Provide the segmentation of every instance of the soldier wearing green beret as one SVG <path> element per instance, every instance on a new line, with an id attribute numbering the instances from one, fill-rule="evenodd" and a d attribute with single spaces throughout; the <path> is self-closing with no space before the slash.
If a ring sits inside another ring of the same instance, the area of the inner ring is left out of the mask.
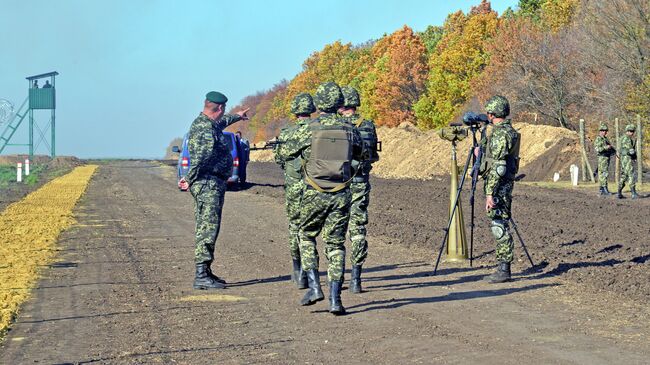
<path id="1" fill-rule="evenodd" d="M 606 196 L 611 194 L 608 189 L 608 177 L 609 173 L 610 157 L 616 153 L 615 150 L 607 138 L 608 130 L 608 126 L 602 122 L 599 128 L 599 134 L 594 141 L 594 145 L 598 158 L 598 178 L 600 186 L 599 191 L 600 195 Z"/>
<path id="2" fill-rule="evenodd" d="M 366 227 L 368 223 L 368 209 L 370 202 L 370 193 L 371 189 L 370 178 L 370 173 L 373 163 L 379 160 L 377 149 L 378 139 L 375 125 L 373 121 L 364 119 L 357 113 L 357 109 L 360 105 L 360 97 L 358 91 L 350 86 L 340 88 L 344 97 L 344 105 L 338 111 L 350 125 L 357 129 L 364 143 L 367 158 L 362 161 L 353 160 L 353 166 L 355 173 L 350 186 L 351 194 L 351 201 L 349 225 L 348 230 L 351 243 L 351 249 L 350 260 L 352 265 L 349 289 L 352 293 L 362 293 L 361 279 L 362 266 L 367 258 L 368 250 L 368 245 L 366 237 L 367 232 Z"/>
<path id="3" fill-rule="evenodd" d="M 275 162 L 279 164 L 284 171 L 285 181 L 284 187 L 285 193 L 285 204 L 289 228 L 289 247 L 293 265 L 292 280 L 300 290 L 307 288 L 307 279 L 306 272 L 302 270 L 301 263 L 301 258 L 299 246 L 300 241 L 299 237 L 300 211 L 304 186 L 302 175 L 302 158 L 298 155 L 289 155 L 288 152 L 292 150 L 297 141 L 293 136 L 295 132 L 311 122 L 310 115 L 316 111 L 311 94 L 306 93 L 300 93 L 293 100 L 291 104 L 291 112 L 295 115 L 296 119 L 295 124 L 283 128 L 278 136 L 278 140 L 282 142 L 275 149 Z"/>
<path id="4" fill-rule="evenodd" d="M 228 145 L 222 132 L 224 128 L 240 120 L 247 120 L 247 108 L 232 115 L 224 115 L 227 99 L 222 93 L 212 91 L 206 94 L 203 111 L 192 123 L 188 135 L 188 148 L 190 156 L 190 168 L 183 182 L 187 184 L 195 203 L 196 232 L 195 237 L 195 259 L 196 269 L 193 287 L 197 289 L 225 289 L 225 281 L 213 274 L 210 267 L 214 259 L 214 250 L 219 231 L 227 181 L 232 174 L 233 162 Z"/>
<path id="5" fill-rule="evenodd" d="M 637 199 L 638 197 L 635 187 L 636 187 L 636 173 L 635 169 L 637 156 L 636 153 L 636 139 L 634 138 L 635 130 L 636 129 L 634 124 L 628 124 L 626 127 L 626 134 L 621 139 L 620 159 L 621 163 L 621 171 L 617 196 L 619 199 L 623 199 L 622 191 L 626 184 L 630 187 L 631 195 L 632 199 Z"/>

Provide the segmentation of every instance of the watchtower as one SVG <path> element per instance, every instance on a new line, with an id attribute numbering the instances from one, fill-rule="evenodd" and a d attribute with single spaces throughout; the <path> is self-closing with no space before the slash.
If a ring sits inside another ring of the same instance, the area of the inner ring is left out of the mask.
<path id="1" fill-rule="evenodd" d="M 28 96 L 17 111 L 10 120 L 4 131 L 0 137 L 0 154 L 8 146 L 29 146 L 29 158 L 33 158 L 35 152 L 42 143 L 47 149 L 51 157 L 55 157 L 55 144 L 56 140 L 55 125 L 56 116 L 55 112 L 56 108 L 56 77 L 59 73 L 55 71 L 47 73 L 26 77 L 28 84 Z M 28 117 L 29 123 L 28 143 L 9 143 L 18 128 L 26 117 Z M 42 111 L 50 110 L 50 117 L 48 122 L 44 124 L 39 124 L 35 119 L 35 115 L 43 115 Z M 48 142 L 47 136 L 49 130 L 50 137 Z"/>

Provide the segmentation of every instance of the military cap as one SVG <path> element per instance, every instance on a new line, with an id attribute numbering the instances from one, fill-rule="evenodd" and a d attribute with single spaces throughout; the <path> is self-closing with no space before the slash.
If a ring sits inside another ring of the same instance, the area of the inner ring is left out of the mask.
<path id="1" fill-rule="evenodd" d="M 312 96 L 308 93 L 301 93 L 296 95 L 292 101 L 291 106 L 291 113 L 295 115 L 306 114 L 310 114 L 316 111 L 313 101 Z"/>
<path id="2" fill-rule="evenodd" d="M 625 129 L 626 131 L 635 132 L 636 128 L 634 124 L 628 124 Z"/>
<path id="3" fill-rule="evenodd" d="M 355 107 L 355 108 L 360 106 L 360 98 L 359 94 L 356 89 L 350 86 L 344 86 L 340 88 L 344 98 L 344 104 L 343 106 L 347 108 Z"/>
<path id="4" fill-rule="evenodd" d="M 608 131 L 608 127 L 607 124 L 603 123 L 601 123 L 599 127 L 599 131 Z"/>
<path id="5" fill-rule="evenodd" d="M 319 85 L 314 95 L 314 101 L 317 108 L 322 111 L 327 112 L 336 112 L 343 104 L 343 96 L 340 88 L 336 83 L 332 82 L 326 82 Z"/>
<path id="6" fill-rule="evenodd" d="M 214 103 L 220 104 L 224 104 L 228 101 L 227 97 L 223 94 L 219 92 L 215 91 L 211 91 L 206 94 L 206 100 L 207 100 Z"/>
<path id="7" fill-rule="evenodd" d="M 492 114 L 498 118 L 503 118 L 507 117 L 510 113 L 510 109 L 509 102 L 504 96 L 499 95 L 495 95 L 487 101 L 485 105 L 485 109 L 487 113 Z"/>

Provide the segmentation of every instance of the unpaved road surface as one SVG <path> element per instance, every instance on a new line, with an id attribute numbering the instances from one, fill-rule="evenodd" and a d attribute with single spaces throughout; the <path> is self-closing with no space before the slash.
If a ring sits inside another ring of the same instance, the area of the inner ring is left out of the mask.
<path id="1" fill-rule="evenodd" d="M 44 269 L 44 276 L 0 349 L 0 364 L 171 363 L 194 364 L 293 363 L 344 363 L 403 364 L 407 363 L 496 364 L 542 363 L 547 364 L 645 364 L 650 354 L 649 328 L 650 315 L 643 287 L 620 291 L 573 273 L 583 270 L 601 275 L 614 271 L 627 284 L 626 272 L 647 273 L 646 247 L 632 244 L 638 239 L 647 239 L 648 199 L 633 207 L 630 202 L 597 201 L 594 196 L 574 197 L 568 193 L 529 188 L 521 189 L 515 197 L 532 201 L 518 216 L 535 259 L 546 262 L 541 272 L 527 272 L 524 260 L 515 265 L 516 281 L 494 286 L 480 280 L 489 272 L 492 255 L 484 220 L 478 221 L 476 254 L 480 257 L 475 268 L 454 267 L 444 262 L 437 276 L 431 276 L 433 256 L 431 245 L 437 246 L 448 200 L 444 182 L 377 180 L 373 194 L 370 256 L 365 269 L 365 291 L 362 295 L 342 294 L 349 315 L 337 317 L 328 314 L 326 301 L 307 308 L 296 305 L 302 294 L 289 283 L 289 259 L 279 174 L 269 164 L 252 164 L 249 189 L 227 193 L 222 229 L 217 246 L 216 272 L 230 283 L 227 290 L 209 292 L 192 290 L 193 268 L 193 209 L 190 195 L 176 190 L 173 168 L 153 162 L 127 161 L 102 165 L 76 209 L 79 223 L 60 237 L 60 261 Z M 629 224 L 631 233 L 608 245 L 622 245 L 602 252 L 620 257 L 604 265 L 596 252 L 601 240 L 590 226 L 567 228 L 580 220 L 573 215 L 579 210 L 596 218 L 598 204 L 614 204 L 630 222 L 612 222 L 613 235 L 621 233 L 620 225 Z M 560 209 L 556 217 L 548 207 L 534 207 L 555 199 L 572 203 L 582 201 L 582 206 Z M 570 247 L 571 253 L 562 253 L 558 247 Z M 556 249 L 542 250 L 543 244 Z M 646 218 L 631 218 L 642 213 Z"/>

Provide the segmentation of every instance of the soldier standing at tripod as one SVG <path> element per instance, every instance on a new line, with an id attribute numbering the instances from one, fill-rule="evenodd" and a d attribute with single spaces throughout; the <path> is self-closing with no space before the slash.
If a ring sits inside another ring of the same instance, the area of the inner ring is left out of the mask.
<path id="1" fill-rule="evenodd" d="M 491 231 L 496 241 L 496 256 L 498 263 L 497 271 L 486 278 L 490 283 L 501 283 L 511 280 L 511 264 L 513 257 L 514 241 L 509 229 L 509 222 L 511 215 L 512 192 L 516 175 L 518 171 L 520 134 L 513 129 L 510 119 L 505 119 L 510 113 L 509 101 L 504 97 L 497 95 L 488 100 L 485 106 L 489 122 L 493 124 L 493 131 L 487 138 L 483 146 L 485 153 L 481 166 L 481 171 L 484 181 L 484 189 L 486 197 L 486 202 L 485 206 L 487 215 L 491 220 Z M 477 147 L 475 154 L 479 152 Z"/>

